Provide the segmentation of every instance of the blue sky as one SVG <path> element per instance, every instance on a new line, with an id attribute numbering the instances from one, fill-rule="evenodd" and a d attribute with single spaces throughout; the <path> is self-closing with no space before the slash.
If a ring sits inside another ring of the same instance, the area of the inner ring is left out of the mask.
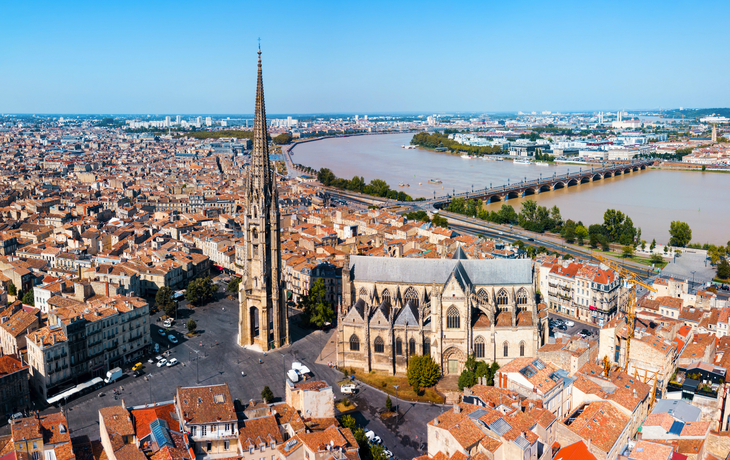
<path id="1" fill-rule="evenodd" d="M 268 113 L 350 113 L 550 110 L 561 111 L 730 106 L 730 63 L 726 43 L 727 19 L 730 15 L 730 2 L 617 1 L 609 2 L 578 1 L 572 2 L 489 1 L 459 2 L 399 1 L 194 1 L 0 1 L 0 113 L 179 113 L 252 114 L 255 90 L 257 37 L 261 37 Z"/>

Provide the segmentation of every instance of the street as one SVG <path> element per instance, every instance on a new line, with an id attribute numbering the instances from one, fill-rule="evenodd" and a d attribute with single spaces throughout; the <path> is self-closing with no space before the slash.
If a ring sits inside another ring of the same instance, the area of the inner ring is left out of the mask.
<path id="1" fill-rule="evenodd" d="M 171 328 L 180 342 L 174 345 L 161 336 L 160 312 L 152 316 L 151 336 L 153 341 L 161 344 L 161 351 L 143 359 L 144 373 L 134 378 L 129 366 L 124 368 L 125 374 L 118 380 L 96 391 L 60 405 L 66 411 L 72 436 L 86 435 L 92 440 L 99 439 L 98 410 L 103 407 L 123 403 L 128 407 L 152 402 L 172 401 L 177 386 L 189 386 L 228 383 L 232 396 L 245 405 L 250 399 L 261 400 L 262 388 L 268 384 L 275 397 L 275 401 L 283 401 L 285 394 L 285 373 L 294 361 L 303 362 L 313 371 L 314 379 L 324 380 L 331 385 L 337 400 L 342 398 L 338 384 L 343 378 L 342 373 L 326 364 L 315 364 L 319 354 L 335 332 L 305 331 L 298 327 L 296 316 L 292 317 L 290 328 L 293 345 L 265 354 L 239 347 L 237 341 L 238 299 L 223 298 L 198 308 L 180 307 L 177 319 Z M 384 424 L 377 413 L 384 408 L 386 396 L 378 390 L 360 386 L 360 392 L 349 399 L 357 404 L 357 412 L 352 414 L 361 425 L 376 432 L 383 440 L 384 445 L 399 459 L 410 459 L 424 452 L 415 448 L 426 442 L 426 423 L 443 411 L 443 407 L 401 402 L 401 423 Z M 180 363 L 171 367 L 158 367 L 146 359 L 164 354 L 166 359 L 176 358 Z M 185 324 L 191 317 L 197 324 L 198 336 L 190 339 L 185 337 Z M 6 423 L 0 430 L 0 434 L 9 434 L 9 427 Z M 56 412 L 58 408 L 51 406 L 42 413 Z M 120 393 L 115 398 L 113 388 Z M 399 401 L 392 397 L 395 406 Z"/>

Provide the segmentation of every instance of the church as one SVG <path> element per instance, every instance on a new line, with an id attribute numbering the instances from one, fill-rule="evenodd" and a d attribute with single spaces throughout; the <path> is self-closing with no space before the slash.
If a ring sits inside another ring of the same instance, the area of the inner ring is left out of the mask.
<path id="1" fill-rule="evenodd" d="M 474 354 L 477 360 L 504 364 L 518 357 L 533 357 L 548 338 L 547 314 L 537 311 L 534 267 L 531 259 L 471 259 L 459 248 L 451 259 L 423 259 L 350 256 L 344 265 L 342 279 L 342 301 L 346 308 L 340 312 L 338 320 L 337 366 L 384 371 L 390 374 L 406 373 L 409 356 L 425 354 L 430 355 L 440 364 L 443 376 L 461 374 L 468 354 Z"/>
<path id="2" fill-rule="evenodd" d="M 269 147 L 262 76 L 261 52 L 259 48 L 258 55 L 258 71 L 253 136 L 253 147 L 244 190 L 244 204 L 245 212 L 243 229 L 244 237 L 244 267 L 242 281 L 239 287 L 239 309 L 238 342 L 241 346 L 252 347 L 264 351 L 289 345 L 289 329 L 288 318 L 283 296 L 284 288 L 281 277 L 280 216 L 276 178 L 269 159 Z"/>

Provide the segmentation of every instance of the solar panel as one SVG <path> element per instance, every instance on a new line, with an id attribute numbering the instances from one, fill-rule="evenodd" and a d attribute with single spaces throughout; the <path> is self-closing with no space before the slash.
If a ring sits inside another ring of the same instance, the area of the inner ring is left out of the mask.
<path id="1" fill-rule="evenodd" d="M 684 427 L 684 423 L 679 421 L 675 421 L 672 425 L 669 431 L 669 433 L 674 434 L 678 436 L 680 435 L 682 430 Z"/>
<path id="2" fill-rule="evenodd" d="M 474 419 L 478 419 L 487 414 L 489 412 L 483 409 L 478 409 L 467 415 L 471 418 Z"/>
<path id="3" fill-rule="evenodd" d="M 489 428 L 496 433 L 501 436 L 513 428 L 509 425 L 504 419 L 500 418 L 489 424 Z"/>
<path id="4" fill-rule="evenodd" d="M 174 446 L 171 438 L 169 433 L 169 429 L 166 422 L 160 419 L 156 419 L 150 423 L 150 427 L 153 439 L 157 444 L 159 449 L 160 449 L 167 445 Z"/>
<path id="5" fill-rule="evenodd" d="M 524 377 L 528 379 L 537 373 L 536 372 L 536 371 L 529 366 L 526 366 L 519 371 Z"/>

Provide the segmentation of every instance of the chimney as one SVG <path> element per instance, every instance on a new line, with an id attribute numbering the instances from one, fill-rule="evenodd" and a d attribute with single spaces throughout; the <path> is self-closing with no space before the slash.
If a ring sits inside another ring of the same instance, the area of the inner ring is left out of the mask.
<path id="1" fill-rule="evenodd" d="M 589 439 L 588 437 L 587 448 L 590 452 L 591 448 L 592 442 L 590 437 Z"/>
<path id="2" fill-rule="evenodd" d="M 454 404 L 453 411 L 456 413 L 460 413 L 460 406 L 458 404 Z"/>
<path id="3" fill-rule="evenodd" d="M 434 420 L 434 426 L 438 426 L 439 422 L 439 420 L 440 419 L 436 418 Z"/>
<path id="4" fill-rule="evenodd" d="M 107 280 L 105 283 L 105 293 L 106 297 L 109 297 L 109 283 Z"/>

